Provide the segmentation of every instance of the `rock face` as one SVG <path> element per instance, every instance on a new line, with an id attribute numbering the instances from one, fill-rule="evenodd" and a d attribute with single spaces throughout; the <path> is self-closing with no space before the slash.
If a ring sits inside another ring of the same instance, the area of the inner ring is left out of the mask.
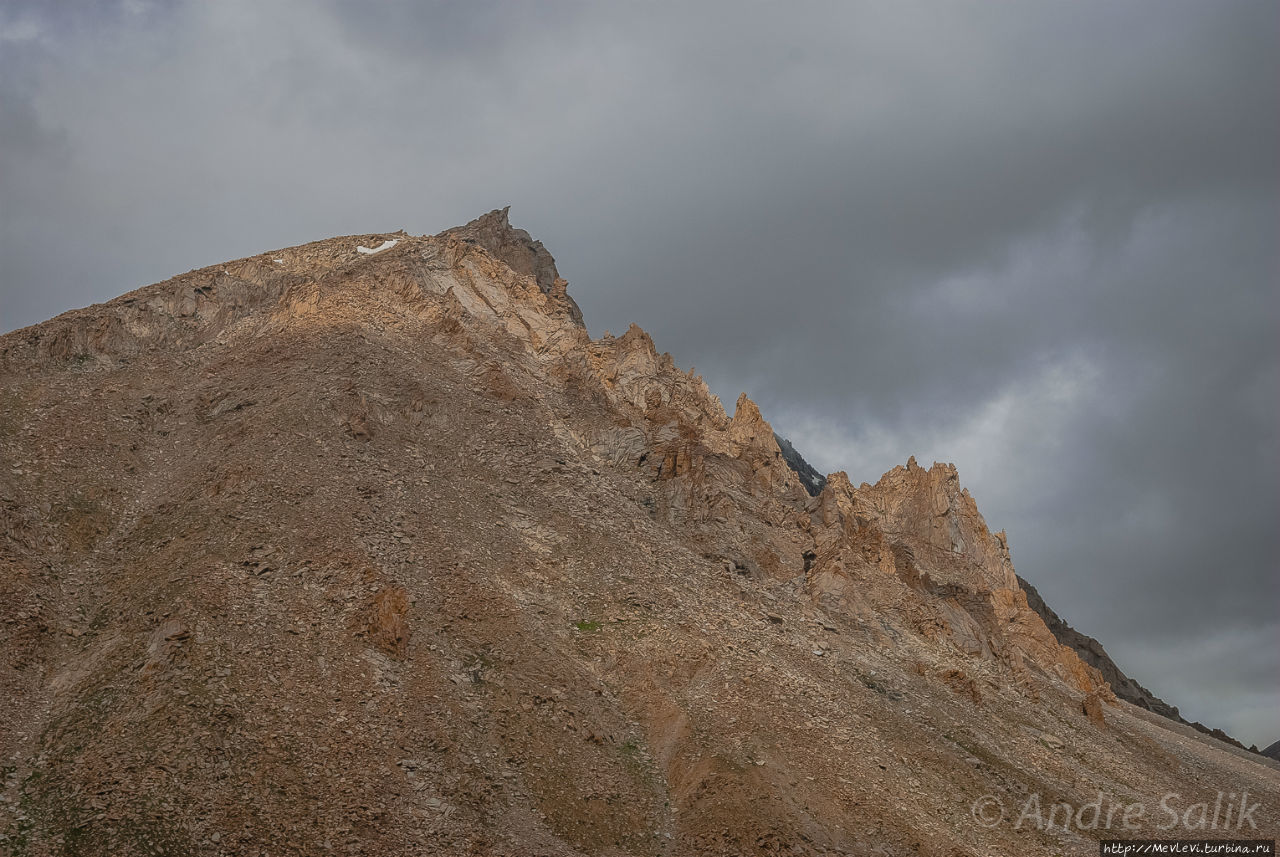
<path id="1" fill-rule="evenodd" d="M 1082 703 L 1082 711 L 1091 722 L 1098 726 L 1105 726 L 1105 719 L 1102 701 L 1097 693 L 1090 693 L 1085 696 Z"/>
<path id="2" fill-rule="evenodd" d="M 539 289 L 545 294 L 552 295 L 567 307 L 572 318 L 581 325 L 583 320 L 580 310 L 566 291 L 567 282 L 560 277 L 553 258 L 540 241 L 533 239 L 526 230 L 514 228 L 509 224 L 509 207 L 489 212 L 463 226 L 448 231 L 444 234 L 481 247 L 519 274 L 533 277 Z"/>
<path id="3" fill-rule="evenodd" d="M 698 376 L 680 370 L 639 327 L 592 341 L 545 248 L 509 224 L 505 209 L 436 236 L 366 235 L 337 238 L 201 269 L 0 338 L 0 700 L 0 850 L 20 854 L 614 854 L 1049 854 L 1091 850 L 1102 829 L 1055 833 L 982 823 L 968 807 L 993 794 L 1009 809 L 1030 794 L 1083 806 L 1099 792 L 1140 797 L 1246 789 L 1262 802 L 1260 832 L 1280 825 L 1280 774 L 1222 743 L 1174 730 L 1113 696 L 1101 673 L 1055 639 L 1018 584 L 1004 534 L 990 532 L 950 464 L 896 466 L 871 486 L 835 472 L 818 488 L 745 394 L 730 415 Z"/>
<path id="4" fill-rule="evenodd" d="M 789 440 L 778 436 L 775 432 L 775 439 L 787 464 L 797 475 L 808 493 L 815 496 L 821 493 L 826 483 L 826 477 L 810 465 L 792 445 Z"/>

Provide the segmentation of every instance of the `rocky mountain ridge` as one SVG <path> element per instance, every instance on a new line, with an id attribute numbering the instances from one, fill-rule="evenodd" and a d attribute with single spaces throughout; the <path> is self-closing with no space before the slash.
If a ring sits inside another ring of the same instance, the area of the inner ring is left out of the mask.
<path id="1" fill-rule="evenodd" d="M 1188 721 L 1181 716 L 1177 707 L 1169 705 L 1122 671 L 1097 640 L 1076 630 L 1058 616 L 1043 600 L 1034 586 L 1019 576 L 1019 584 L 1026 593 L 1029 605 L 1042 619 L 1058 641 L 1074 650 L 1084 662 L 1098 670 L 1119 698 L 1240 748 L 1258 752 L 1256 748 L 1248 748 L 1221 730 L 1198 722 Z"/>
<path id="2" fill-rule="evenodd" d="M 1162 716 L 1182 722 L 1177 709 L 1156 697 L 1144 687 L 1123 673 L 1112 660 L 1098 641 L 1077 631 L 1058 616 L 1043 600 L 1033 585 L 1019 576 L 1018 581 L 1027 596 L 1029 605 L 1042 619 L 1058 641 L 1076 651 L 1083 661 L 1098 669 L 1118 697 Z"/>
<path id="3" fill-rule="evenodd" d="M 826 484 L 826 477 L 809 464 L 787 439 L 775 434 L 775 439 L 786 462 L 797 475 L 808 493 L 815 496 L 821 493 Z"/>
<path id="4" fill-rule="evenodd" d="M 1026 829 L 970 811 L 989 795 L 1013 810 L 1031 795 L 1083 805 L 1099 791 L 1131 801 L 1246 787 L 1264 800 L 1258 823 L 1277 829 L 1278 771 L 1222 743 L 1169 730 L 1113 695 L 1102 674 L 1056 640 L 1017 581 L 1004 534 L 990 532 L 952 465 L 896 466 L 871 486 L 835 472 L 813 495 L 754 402 L 741 395 L 731 416 L 698 376 L 680 370 L 640 328 L 591 340 L 550 254 L 500 211 L 434 237 L 396 233 L 340 237 L 204 268 L 0 338 L 0 692 L 15 714 L 0 723 L 0 844 L 15 854 L 1014 854 L 1096 851 L 1097 829 Z"/>

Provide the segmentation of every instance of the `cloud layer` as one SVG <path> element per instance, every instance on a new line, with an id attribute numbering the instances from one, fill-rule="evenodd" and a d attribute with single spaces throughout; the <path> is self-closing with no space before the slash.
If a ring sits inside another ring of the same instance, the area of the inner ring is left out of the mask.
<path id="1" fill-rule="evenodd" d="M 0 9 L 0 326 L 9 330 L 200 265 L 331 235 L 397 229 L 431 234 L 501 205 L 553 250 L 594 333 L 636 322 L 729 401 L 744 389 L 817 466 L 869 481 L 909 456 L 955 462 L 993 528 L 1007 528 L 1018 569 L 1070 623 L 1102 640 L 1122 667 L 1186 713 L 1261 745 L 1280 738 L 1279 529 L 1280 235 L 1280 12 L 1273 2 L 892 3 L 690 4 L 249 2 L 49 4 L 16 0 Z"/>

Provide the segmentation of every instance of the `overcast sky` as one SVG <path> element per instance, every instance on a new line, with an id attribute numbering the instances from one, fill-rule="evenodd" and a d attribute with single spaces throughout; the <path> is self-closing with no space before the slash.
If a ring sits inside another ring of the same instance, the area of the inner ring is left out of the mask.
<path id="1" fill-rule="evenodd" d="M 0 4 L 0 332 L 196 267 L 337 234 L 398 230 L 431 234 L 503 205 L 554 253 L 594 335 L 636 321 L 685 368 L 695 366 L 728 403 L 743 389 L 817 467 L 869 482 L 907 457 L 954 462 L 993 529 L 1008 529 L 1015 564 L 1066 620 L 1102 641 L 1121 667 L 1185 713 L 1261 746 L 1280 738 L 1280 258 L 1280 6 L 1272 1 L 963 3 L 348 3 L 326 0 L 59 3 L 7 0 Z"/>

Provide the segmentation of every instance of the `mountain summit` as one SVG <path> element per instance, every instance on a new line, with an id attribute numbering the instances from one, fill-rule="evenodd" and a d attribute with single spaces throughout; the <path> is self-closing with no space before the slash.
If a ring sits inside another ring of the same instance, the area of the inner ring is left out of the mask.
<path id="1" fill-rule="evenodd" d="M 438 235 L 374 234 L 335 238 L 204 268 L 0 337 L 0 558 L 0 847 L 14 854 L 1026 855 L 1097 852 L 1096 838 L 1161 835 L 1160 798 L 1176 792 L 1178 809 L 1248 790 L 1260 836 L 1280 829 L 1280 772 L 1275 765 L 1117 699 L 1101 673 L 1055 639 L 1017 581 L 1005 533 L 991 533 L 952 465 L 906 462 L 869 484 L 812 472 L 744 394 L 732 412 L 639 329 L 591 340 L 550 254 L 500 210 Z M 1050 805 L 1094 802 L 1145 806 L 1143 823 L 1129 830 L 1072 823 L 1046 828 Z"/>

